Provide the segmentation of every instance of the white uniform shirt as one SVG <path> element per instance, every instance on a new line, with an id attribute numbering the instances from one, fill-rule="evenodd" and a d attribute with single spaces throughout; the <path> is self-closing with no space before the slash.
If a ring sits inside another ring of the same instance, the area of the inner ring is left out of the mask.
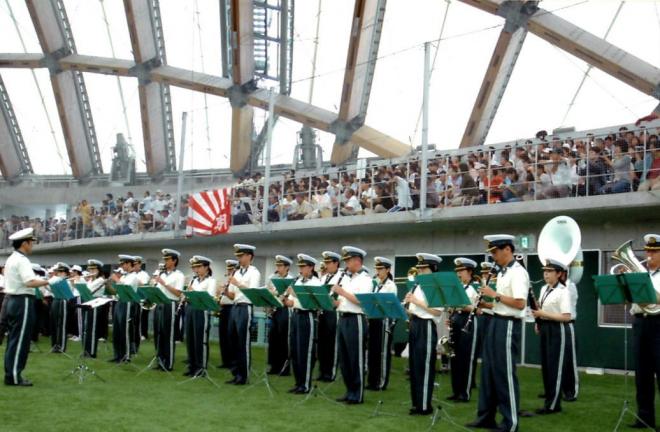
<path id="1" fill-rule="evenodd" d="M 568 289 L 570 302 L 571 306 L 571 319 L 576 321 L 577 315 L 578 290 L 574 282 L 568 280 L 566 287 Z"/>
<path id="2" fill-rule="evenodd" d="M 321 281 L 317 277 L 313 276 L 309 279 L 304 279 L 301 277 L 297 278 L 294 284 L 296 286 L 303 286 L 301 285 L 310 286 L 322 286 Z M 290 297 L 293 301 L 293 309 L 308 310 L 305 308 L 303 308 L 298 298 L 295 293 Z"/>
<path id="3" fill-rule="evenodd" d="M 139 286 L 147 285 L 149 282 L 150 278 L 149 274 L 145 271 L 144 270 L 140 270 L 137 274 L 138 282 Z"/>
<path id="4" fill-rule="evenodd" d="M 5 269 L 4 273 L 5 277 L 5 294 L 16 295 L 35 295 L 35 289 L 24 286 L 26 283 L 37 278 L 32 269 L 32 266 L 28 258 L 20 252 L 14 251 L 8 258 L 5 265 Z"/>
<path id="5" fill-rule="evenodd" d="M 376 281 L 377 285 L 373 288 L 373 292 L 376 293 L 392 293 L 397 294 L 398 290 L 396 285 L 393 280 L 389 279 L 386 279 L 384 283 L 380 284 L 382 283 L 378 280 L 376 279 L 372 279 Z"/>
<path id="6" fill-rule="evenodd" d="M 498 295 L 510 297 L 517 299 L 527 299 L 529 287 L 529 276 L 525 268 L 515 261 L 511 266 L 507 266 L 498 273 L 496 289 Z M 525 309 L 520 310 L 506 305 L 500 302 L 495 302 L 493 308 L 493 312 L 498 315 L 522 318 L 525 318 Z"/>
<path id="7" fill-rule="evenodd" d="M 184 289 L 185 277 L 183 273 L 180 270 L 176 269 L 170 272 L 165 272 L 161 273 L 160 278 L 164 280 L 167 285 L 181 291 Z M 175 295 L 170 292 L 170 291 L 160 284 L 157 284 L 158 287 L 165 296 L 169 299 L 174 301 L 178 301 L 180 299 Z"/>
<path id="8" fill-rule="evenodd" d="M 295 276 L 293 275 L 289 272 L 283 277 L 278 274 L 279 273 L 274 273 L 271 277 L 268 282 L 268 288 L 276 297 L 278 296 L 276 288 L 272 282 L 272 279 L 295 279 Z"/>
<path id="9" fill-rule="evenodd" d="M 132 287 L 135 292 L 137 292 L 138 280 L 137 275 L 138 274 L 134 272 L 130 272 L 122 276 L 119 283 L 124 285 L 128 285 Z"/>
<path id="10" fill-rule="evenodd" d="M 248 268 L 238 268 L 234 274 L 234 278 L 240 283 L 243 288 L 255 288 L 259 287 L 260 281 L 260 273 L 258 269 L 251 264 Z M 236 304 L 252 304 L 250 300 L 240 291 L 240 288 L 232 284 L 228 286 L 229 292 L 235 293 L 234 302 Z"/>
<path id="11" fill-rule="evenodd" d="M 342 278 L 340 279 L 339 283 L 343 289 L 353 294 L 362 294 L 371 293 L 373 288 L 372 279 L 366 271 L 360 271 L 355 274 L 349 276 L 349 273 L 344 273 Z M 338 312 L 348 312 L 352 313 L 363 314 L 362 307 L 351 302 L 341 295 L 338 298 L 339 304 L 337 308 Z"/>
<path id="12" fill-rule="evenodd" d="M 104 291 L 103 287 L 105 284 L 105 279 L 102 277 L 98 277 L 93 280 L 87 283 L 88 290 L 89 289 L 92 293 L 93 297 L 97 298 L 99 297 L 103 297 L 104 293 Z"/>
<path id="13" fill-rule="evenodd" d="M 330 288 L 331 287 L 338 283 L 339 280 L 343 272 L 342 270 L 338 270 L 336 273 L 332 274 L 326 274 L 321 277 L 320 276 L 321 284 L 324 285 L 330 285 Z"/>
<path id="14" fill-rule="evenodd" d="M 213 297 L 217 296 L 216 295 L 216 290 L 217 284 L 216 280 L 212 277 L 207 277 L 200 281 L 196 276 L 191 282 L 189 291 L 197 291 L 201 292 L 204 291 Z"/>
<path id="15" fill-rule="evenodd" d="M 409 306 L 409 312 L 419 318 L 424 319 L 432 319 L 437 323 L 442 320 L 441 314 L 437 316 L 430 313 L 426 310 L 416 304 L 410 303 Z M 424 293 L 420 286 L 416 285 L 412 292 L 415 298 L 421 300 L 428 305 L 428 302 Z M 443 311 L 442 307 L 430 308 L 438 311 Z"/>
<path id="16" fill-rule="evenodd" d="M 471 305 L 474 305 L 479 295 L 478 291 L 479 287 L 477 283 L 476 287 L 474 282 L 470 282 L 470 283 L 464 285 L 465 292 L 469 300 Z"/>
<path id="17" fill-rule="evenodd" d="M 649 304 L 643 308 L 637 304 L 633 304 L 630 310 L 630 314 L 647 313 L 645 314 L 655 315 L 660 314 L 660 306 L 659 302 L 654 304 Z M 653 272 L 650 272 L 651 279 L 656 292 L 656 296 L 660 296 L 660 269 L 658 269 Z"/>
<path id="18" fill-rule="evenodd" d="M 551 290 L 547 284 L 542 287 L 539 297 L 539 306 L 543 311 L 562 314 L 571 313 L 571 299 L 570 292 L 567 287 L 560 283 L 559 283 L 553 288 Z"/>

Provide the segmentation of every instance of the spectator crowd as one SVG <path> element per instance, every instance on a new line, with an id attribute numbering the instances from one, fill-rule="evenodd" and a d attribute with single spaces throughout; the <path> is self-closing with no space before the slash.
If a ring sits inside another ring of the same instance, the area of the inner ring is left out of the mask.
<path id="1" fill-rule="evenodd" d="M 538 131 L 535 140 L 498 149 L 491 147 L 454 155 L 438 153 L 428 161 L 426 176 L 426 207 L 433 209 L 470 205 L 490 204 L 545 199 L 588 196 L 626 192 L 660 190 L 660 145 L 657 134 L 642 130 L 631 131 L 623 127 L 618 132 L 598 137 L 588 134 L 580 139 L 553 139 L 544 131 Z M 376 213 L 390 213 L 419 209 L 422 175 L 419 156 L 412 156 L 403 162 L 392 163 L 388 160 L 372 160 L 364 169 L 339 169 L 323 174 L 303 174 L 290 171 L 268 185 L 267 220 L 274 222 Z M 100 203 L 93 205 L 83 200 L 76 206 L 74 217 L 44 219 L 13 216 L 7 219 L 0 219 L 0 241 L 16 230 L 32 226 L 41 242 L 174 230 L 176 222 L 175 198 L 158 190 L 153 196 L 147 191 L 139 200 L 131 192 L 115 199 L 111 193 Z M 250 177 L 241 178 L 232 191 L 232 225 L 261 223 L 263 216 L 264 179 L 259 172 Z M 188 199 L 183 196 L 180 209 L 184 225 Z"/>

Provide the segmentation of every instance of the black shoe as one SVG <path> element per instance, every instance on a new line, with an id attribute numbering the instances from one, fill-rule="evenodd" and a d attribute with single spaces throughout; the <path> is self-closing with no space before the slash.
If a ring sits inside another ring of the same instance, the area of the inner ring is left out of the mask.
<path id="1" fill-rule="evenodd" d="M 9 380 L 5 379 L 4 384 L 10 386 L 24 386 L 28 387 L 33 386 L 32 382 L 28 380 L 22 379 L 17 383 L 14 383 L 13 380 Z"/>
<path id="2" fill-rule="evenodd" d="M 546 397 L 545 393 L 541 393 L 537 395 L 537 398 L 541 399 L 545 399 Z"/>
<path id="3" fill-rule="evenodd" d="M 346 402 L 347 404 L 352 405 L 362 404 L 364 402 L 362 401 L 355 400 L 351 399 L 348 399 Z"/>
<path id="4" fill-rule="evenodd" d="M 568 402 L 573 402 L 577 401 L 577 397 L 573 396 L 564 396 L 563 399 L 563 401 Z"/>
<path id="5" fill-rule="evenodd" d="M 462 397 L 456 397 L 453 401 L 456 403 L 468 403 L 469 401 L 469 399 Z"/>
<path id="6" fill-rule="evenodd" d="M 288 394 L 289 393 L 295 394 L 300 388 L 296 386 L 292 387 L 292 388 L 288 390 Z"/>
<path id="7" fill-rule="evenodd" d="M 458 397 L 457 395 L 453 395 L 446 397 L 446 400 L 450 401 L 454 401 L 459 398 Z"/>
<path id="8" fill-rule="evenodd" d="M 295 394 L 306 394 L 310 393 L 310 390 L 305 389 L 301 387 L 302 388 L 298 388 L 294 393 Z"/>
<path id="9" fill-rule="evenodd" d="M 494 422 L 485 422 L 478 420 L 474 421 L 466 424 L 467 427 L 474 428 L 492 429 L 496 429 L 498 425 Z"/>
<path id="10" fill-rule="evenodd" d="M 377 386 L 373 385 L 367 385 L 369 386 L 365 386 L 366 391 L 367 390 L 374 391 L 378 391 L 382 390 Z"/>
<path id="11" fill-rule="evenodd" d="M 245 385 L 247 384 L 247 380 L 242 380 L 239 379 L 233 384 L 238 385 Z"/>
<path id="12" fill-rule="evenodd" d="M 522 418 L 534 417 L 535 415 L 535 414 L 529 411 L 524 410 L 520 410 L 518 413 L 518 416 Z"/>
<path id="13" fill-rule="evenodd" d="M 236 377 L 232 378 L 232 379 L 225 382 L 227 384 L 236 384 L 237 380 L 237 377 Z"/>
<path id="14" fill-rule="evenodd" d="M 346 402 L 348 401 L 348 397 L 345 395 L 336 399 L 337 402 Z"/>
<path id="15" fill-rule="evenodd" d="M 107 361 L 107 362 L 112 363 L 117 363 L 121 360 L 118 358 L 112 358 L 108 360 Z"/>
<path id="16" fill-rule="evenodd" d="M 543 407 L 545 408 L 540 408 L 535 410 L 535 413 L 538 415 L 546 415 L 553 414 L 561 412 L 561 409 L 557 409 L 553 410 Z"/>
<path id="17" fill-rule="evenodd" d="M 637 429 L 647 429 L 650 427 L 651 429 L 655 429 L 655 427 L 650 425 L 648 426 L 644 423 L 638 420 L 634 423 L 627 426 L 630 428 Z"/>
<path id="18" fill-rule="evenodd" d="M 192 371 L 188 370 L 181 375 L 186 376 L 192 377 L 194 375 Z"/>

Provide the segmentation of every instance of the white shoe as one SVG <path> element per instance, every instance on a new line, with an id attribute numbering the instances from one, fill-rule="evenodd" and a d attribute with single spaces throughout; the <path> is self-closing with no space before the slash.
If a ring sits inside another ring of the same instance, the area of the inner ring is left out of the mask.
<path id="1" fill-rule="evenodd" d="M 106 342 L 106 339 L 104 338 L 98 338 L 98 341 L 101 342 Z"/>
<path id="2" fill-rule="evenodd" d="M 80 340 L 81 339 L 77 336 L 73 336 L 68 339 L 75 342 Z"/>
<path id="3" fill-rule="evenodd" d="M 146 337 L 145 336 L 141 336 L 140 340 L 141 338 L 141 342 L 142 341 L 146 340 Z"/>

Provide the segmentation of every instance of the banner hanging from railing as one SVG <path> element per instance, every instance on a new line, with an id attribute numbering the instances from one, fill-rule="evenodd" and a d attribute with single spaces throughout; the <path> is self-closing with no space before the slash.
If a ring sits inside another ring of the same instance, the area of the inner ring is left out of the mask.
<path id="1" fill-rule="evenodd" d="M 199 192 L 191 195 L 189 199 L 189 204 L 186 231 L 186 236 L 212 236 L 222 234 L 228 232 L 231 224 L 231 188 L 225 188 L 208 191 Z"/>

